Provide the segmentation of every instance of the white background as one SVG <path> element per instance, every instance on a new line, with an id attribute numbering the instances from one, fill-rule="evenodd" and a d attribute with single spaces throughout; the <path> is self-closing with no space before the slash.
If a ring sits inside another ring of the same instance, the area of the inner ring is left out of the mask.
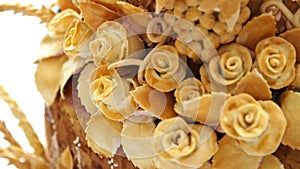
<path id="1" fill-rule="evenodd" d="M 20 14 L 15 14 L 11 11 L 7 12 L 0 12 L 0 19 L 1 23 L 0 30 L 0 83 L 18 103 L 21 108 L 25 113 L 43 144 L 45 145 L 44 114 L 44 103 L 36 88 L 34 81 L 34 74 L 36 66 L 33 62 L 37 56 L 37 53 L 41 39 L 45 35 L 46 31 L 45 24 L 40 24 L 39 18 L 23 16 Z M 18 140 L 24 149 L 29 152 L 33 152 L 25 136 L 18 126 L 16 120 L 12 115 L 7 105 L 0 99 L 0 120 L 4 120 L 9 130 L 13 132 L 14 137 Z M 53 0 L 0 0 L 0 5 L 4 3 L 12 3 L 19 2 L 23 4 L 27 4 L 31 3 L 39 7 L 42 3 L 49 7 Z M 11 169 L 16 167 L 11 166 L 7 166 L 7 161 L 3 159 L 0 159 L 0 169 Z M 5 147 L 9 144 L 3 140 L 3 135 L 0 133 L 0 147 Z"/>

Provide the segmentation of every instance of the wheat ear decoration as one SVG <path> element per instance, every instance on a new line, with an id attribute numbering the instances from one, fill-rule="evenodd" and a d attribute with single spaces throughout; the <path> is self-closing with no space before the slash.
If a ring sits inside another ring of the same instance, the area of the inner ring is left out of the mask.
<path id="1" fill-rule="evenodd" d="M 38 17 L 40 18 L 42 23 L 47 23 L 55 16 L 55 12 L 54 12 L 50 9 L 49 9 L 44 6 L 40 7 L 42 8 L 37 8 L 32 5 L 33 4 L 24 5 L 17 3 L 15 4 L 0 4 L 0 12 L 5 11 L 12 10 L 16 13 L 21 13 L 24 15 L 29 16 L 33 16 Z"/>
<path id="2" fill-rule="evenodd" d="M 13 114 L 19 121 L 18 125 L 21 127 L 25 134 L 31 146 L 34 150 L 34 154 L 46 160 L 45 154 L 43 146 L 38 138 L 37 134 L 34 131 L 31 125 L 23 112 L 18 105 L 9 95 L 0 84 L 0 97 L 3 101 L 7 103 Z"/>
<path id="3" fill-rule="evenodd" d="M 12 145 L 16 147 L 21 148 L 20 144 L 17 142 L 11 133 L 7 128 L 5 124 L 5 122 L 0 120 L 0 130 L 4 135 L 4 139 L 6 140 Z"/>

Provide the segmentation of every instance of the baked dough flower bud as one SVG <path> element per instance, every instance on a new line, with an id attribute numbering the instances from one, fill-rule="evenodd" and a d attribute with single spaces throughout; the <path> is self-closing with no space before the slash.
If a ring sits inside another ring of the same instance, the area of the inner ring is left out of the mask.
<path id="1" fill-rule="evenodd" d="M 52 18 L 47 27 L 48 29 L 49 36 L 61 36 L 63 37 L 71 24 L 73 21 L 74 20 L 80 20 L 80 18 L 79 14 L 75 11 L 71 9 L 67 9 L 65 10 L 64 10 L 59 13 Z"/>
<path id="2" fill-rule="evenodd" d="M 291 83 L 294 79 L 295 75 L 295 67 L 294 65 L 296 61 L 296 52 L 294 46 L 289 42 L 282 38 L 278 37 L 271 37 L 263 40 L 258 43 L 255 50 L 256 52 L 256 62 L 259 70 L 263 75 L 268 82 L 271 88 L 275 89 L 279 89 L 285 87 Z"/>
<path id="3" fill-rule="evenodd" d="M 252 155 L 262 156 L 271 154 L 276 151 L 281 141 L 287 124 L 286 120 L 282 111 L 278 105 L 272 101 L 256 101 L 251 95 L 247 94 L 241 94 L 230 97 L 225 103 L 223 112 L 221 116 L 220 122 L 221 126 L 226 133 L 233 138 L 237 139 L 242 148 L 247 154 Z"/>
<path id="4" fill-rule="evenodd" d="M 67 31 L 65 35 L 65 40 L 63 44 L 64 51 L 68 57 L 74 57 L 79 56 L 85 58 L 91 57 L 90 56 L 90 54 L 88 46 L 89 43 L 93 37 L 94 32 L 93 31 L 93 30 L 88 27 L 86 23 L 82 21 L 74 20 Z"/>
<path id="5" fill-rule="evenodd" d="M 138 37 L 137 35 L 131 36 L 129 37 L 128 33 L 123 25 L 117 22 L 111 21 L 107 21 L 98 27 L 95 38 L 90 44 L 90 49 L 93 56 L 94 61 L 96 65 L 100 65 L 102 61 L 107 62 L 105 63 L 110 64 L 121 60 L 125 58 L 132 53 L 139 50 L 144 48 L 143 42 Z"/>
<path id="6" fill-rule="evenodd" d="M 216 133 L 210 128 L 203 125 L 197 124 L 190 126 L 180 117 L 173 118 L 161 121 L 157 126 L 154 132 L 153 144 L 153 148 L 157 155 L 155 158 L 155 163 L 158 168 L 184 168 L 182 169 L 191 168 L 199 168 L 215 154 L 218 148 Z"/>

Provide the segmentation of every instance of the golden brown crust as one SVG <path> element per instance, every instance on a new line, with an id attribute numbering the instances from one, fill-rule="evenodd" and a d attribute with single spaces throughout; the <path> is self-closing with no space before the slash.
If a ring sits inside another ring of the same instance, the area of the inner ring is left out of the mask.
<path id="1" fill-rule="evenodd" d="M 72 88 L 72 80 L 70 80 L 66 86 L 65 91 L 64 89 L 66 99 L 62 99 L 61 97 L 57 97 L 54 103 L 48 108 L 46 108 L 45 119 L 46 135 L 48 146 L 50 156 L 54 164 L 58 158 L 58 155 L 62 153 L 65 149 L 65 148 L 69 146 L 73 159 L 74 165 L 74 169 L 85 168 L 91 169 L 106 168 L 110 168 L 114 164 L 120 168 L 133 169 L 135 168 L 130 161 L 128 161 L 120 147 L 116 155 L 112 159 L 106 158 L 101 158 L 88 147 L 85 138 L 85 134 L 76 112 L 80 112 L 80 119 L 84 120 L 89 118 L 89 114 L 85 110 L 83 106 L 81 106 L 80 100 L 73 96 L 73 93 L 76 97 L 76 93 Z"/>

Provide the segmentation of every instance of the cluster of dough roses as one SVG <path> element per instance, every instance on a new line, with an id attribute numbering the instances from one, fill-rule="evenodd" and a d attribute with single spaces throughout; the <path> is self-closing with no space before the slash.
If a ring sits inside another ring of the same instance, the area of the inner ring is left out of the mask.
<path id="1" fill-rule="evenodd" d="M 237 1 L 234 21 L 227 17 L 225 26 L 233 30 L 238 24 L 242 28 L 227 42 L 220 46 L 213 43 L 207 46 L 207 41 L 191 35 L 183 37 L 180 18 L 146 13 L 144 9 L 137 7 L 125 2 L 113 2 L 105 8 L 106 3 L 101 1 L 83 0 L 78 3 L 83 14 L 79 15 L 73 10 L 64 10 L 53 18 L 48 27 L 49 33 L 42 43 L 46 46 L 51 46 L 51 53 L 41 59 L 36 75 L 38 86 L 48 105 L 52 104 L 60 87 L 63 97 L 63 87 L 74 72 L 79 74 L 77 89 L 82 104 L 91 115 L 85 129 L 87 142 L 93 151 L 105 157 L 113 157 L 121 146 L 127 157 L 136 166 L 140 168 L 180 168 L 184 169 L 201 168 L 233 168 L 240 165 L 258 168 L 276 161 L 277 167 L 282 165 L 273 154 L 282 142 L 294 149 L 300 149 L 300 143 L 295 138 L 300 135 L 296 129 L 299 125 L 299 105 L 291 105 L 292 100 L 299 100 L 300 96 L 294 89 L 300 89 L 300 67 L 298 63 L 300 44 L 290 37 L 299 36 L 299 28 L 295 28 L 275 36 L 275 18 L 270 14 L 261 14 L 245 24 L 239 20 L 239 10 L 246 9 L 247 1 Z M 151 22 L 144 22 L 131 15 L 118 21 L 104 21 L 103 17 L 107 15 L 113 16 L 112 20 L 123 14 L 143 13 L 142 18 Z M 225 0 L 218 4 L 203 0 L 207 6 L 203 15 L 208 15 L 212 9 L 224 9 L 228 5 Z M 272 100 L 272 91 L 287 88 L 279 100 L 279 105 Z M 204 37 L 208 36 L 198 28 L 190 29 L 183 32 Z M 47 78 L 48 68 L 59 70 L 51 75 L 53 79 Z M 200 49 L 193 48 L 199 46 L 211 49 L 204 55 Z M 255 27 L 263 24 L 268 24 L 257 33 Z M 191 42 L 184 50 L 177 44 Z M 186 0 L 186 4 L 193 9 L 192 1 Z M 135 31 L 147 31 L 139 35 Z M 165 4 L 160 10 L 169 7 Z M 246 15 L 246 21 L 249 16 L 244 13 L 240 16 Z M 178 6 L 174 6 L 174 13 L 177 9 Z M 218 135 L 222 136 L 218 143 Z M 233 22 L 234 26 L 226 25 Z M 155 34 L 160 32 L 163 36 Z M 240 159 L 236 161 L 230 159 Z"/>

